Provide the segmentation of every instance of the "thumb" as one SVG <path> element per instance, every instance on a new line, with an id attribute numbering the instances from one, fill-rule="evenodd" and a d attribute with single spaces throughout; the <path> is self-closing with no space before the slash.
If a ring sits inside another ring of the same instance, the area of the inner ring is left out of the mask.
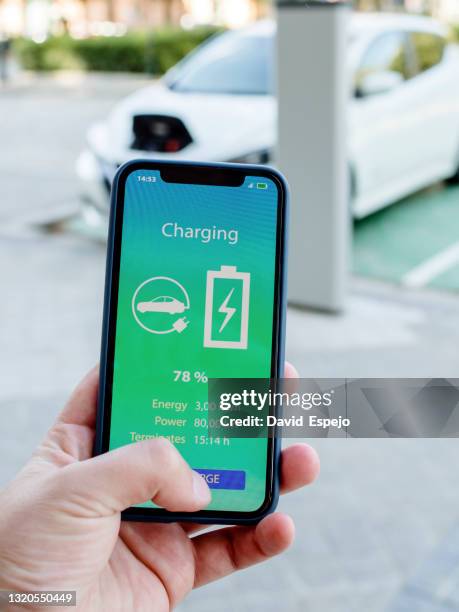
<path id="1" fill-rule="evenodd" d="M 79 511 L 91 516 L 104 516 L 121 511 L 131 506 L 151 500 L 156 504 L 170 511 L 190 512 L 199 510 L 208 505 L 211 499 L 210 490 L 202 477 L 191 469 L 173 445 L 163 437 L 125 446 L 91 459 L 69 465 L 58 471 L 58 493 L 62 502 L 73 511 Z"/>

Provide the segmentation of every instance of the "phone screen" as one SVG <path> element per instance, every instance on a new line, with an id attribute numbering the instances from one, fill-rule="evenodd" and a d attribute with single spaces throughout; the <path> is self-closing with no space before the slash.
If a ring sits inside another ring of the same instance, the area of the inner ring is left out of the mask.
<path id="1" fill-rule="evenodd" d="M 212 490 L 212 501 L 207 511 L 256 512 L 266 500 L 270 441 L 265 439 L 241 439 L 207 436 L 207 378 L 268 378 L 274 375 L 273 345 L 278 311 L 276 288 L 280 187 L 276 181 L 265 176 L 246 176 L 238 186 L 178 183 L 163 180 L 160 170 L 135 169 L 128 174 L 124 188 L 116 307 L 109 449 L 159 436 L 167 437 L 178 449 L 190 466 L 202 474 Z M 144 507 L 155 507 L 150 501 Z"/>

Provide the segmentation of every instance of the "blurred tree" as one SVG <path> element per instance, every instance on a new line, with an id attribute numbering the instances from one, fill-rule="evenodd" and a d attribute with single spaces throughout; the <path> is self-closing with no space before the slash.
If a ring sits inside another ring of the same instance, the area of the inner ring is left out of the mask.
<path id="1" fill-rule="evenodd" d="M 354 7 L 358 10 L 373 10 L 380 11 L 403 10 L 413 11 L 417 13 L 421 13 L 429 15 L 437 15 L 443 0 L 353 0 Z"/>
<path id="2" fill-rule="evenodd" d="M 213 11 L 214 17 L 218 22 L 219 16 L 220 18 L 221 0 L 213 0 Z"/>
<path id="3" fill-rule="evenodd" d="M 177 25 L 178 21 L 185 11 L 183 0 L 141 0 L 135 4 L 137 9 L 144 20 L 151 18 L 151 8 L 157 8 L 158 11 L 154 13 L 161 22 L 149 25 Z M 107 21 L 115 22 L 120 20 L 119 9 L 118 11 L 119 0 L 105 0 L 106 14 Z M 86 7 L 91 4 L 91 0 L 81 0 Z M 85 12 L 87 16 L 88 11 Z"/>
<path id="4" fill-rule="evenodd" d="M 175 23 L 177 14 L 180 12 L 182 15 L 185 9 L 182 0 L 163 0 L 163 5 L 164 23 L 169 25 Z"/>
<path id="5" fill-rule="evenodd" d="M 21 0 L 20 5 L 21 18 L 22 24 L 21 26 L 23 30 L 25 30 L 27 22 L 27 0 Z"/>
<path id="6" fill-rule="evenodd" d="M 265 16 L 271 12 L 273 2 L 270 0 L 252 0 L 254 6 L 254 10 L 256 18 L 260 18 Z"/>
<path id="7" fill-rule="evenodd" d="M 83 19 L 85 33 L 89 31 L 90 14 L 89 5 L 89 4 L 88 0 L 82 0 L 83 10 Z"/>
<path id="8" fill-rule="evenodd" d="M 405 0 L 353 0 L 354 7 L 358 10 L 382 11 L 399 10 L 405 8 Z"/>
<path id="9" fill-rule="evenodd" d="M 386 4 L 385 0 L 354 0 L 354 6 L 359 10 L 374 10 L 381 11 L 385 9 L 385 4 Z"/>
<path id="10" fill-rule="evenodd" d="M 115 8 L 114 4 L 114 0 L 106 0 L 106 17 L 107 21 L 112 22 L 116 21 Z"/>

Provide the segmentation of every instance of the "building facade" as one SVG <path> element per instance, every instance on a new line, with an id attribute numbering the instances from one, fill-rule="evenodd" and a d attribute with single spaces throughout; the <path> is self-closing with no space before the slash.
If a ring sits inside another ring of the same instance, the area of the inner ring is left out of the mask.
<path id="1" fill-rule="evenodd" d="M 256 19 L 272 13 L 274 0 L 0 0 L 0 34 L 28 36 L 38 40 L 46 38 L 49 34 L 67 32 L 76 37 L 122 34 L 129 29 L 150 29 L 168 24 L 188 28 L 201 24 L 217 24 L 229 27 L 240 27 Z M 355 7 L 360 10 L 381 10 L 385 11 L 406 10 L 410 12 L 431 14 L 445 21 L 459 23 L 459 0 L 354 0 Z"/>
<path id="2" fill-rule="evenodd" d="M 169 24 L 177 26 L 190 27 L 201 24 L 219 24 L 229 27 L 239 27 L 266 14 L 270 6 L 269 0 L 0 0 L 0 30 L 10 35 L 24 35 L 39 39 L 51 33 L 67 31 L 76 36 L 83 36 L 121 33 L 127 29 L 138 29 L 153 28 Z"/>

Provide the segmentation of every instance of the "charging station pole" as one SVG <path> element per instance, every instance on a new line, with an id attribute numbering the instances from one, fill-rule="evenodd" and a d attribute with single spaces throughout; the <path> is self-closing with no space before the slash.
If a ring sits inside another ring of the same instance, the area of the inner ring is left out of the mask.
<path id="1" fill-rule="evenodd" d="M 347 60 L 348 36 L 347 26 L 350 9 L 346 2 L 322 0 L 277 0 L 278 16 L 278 97 L 279 103 L 277 164 L 290 183 L 292 200 L 291 211 L 289 267 L 289 302 L 294 305 L 316 308 L 331 311 L 341 311 L 344 306 L 348 272 L 348 249 L 350 234 L 349 174 L 347 152 L 347 113 L 349 102 L 348 64 Z"/>

